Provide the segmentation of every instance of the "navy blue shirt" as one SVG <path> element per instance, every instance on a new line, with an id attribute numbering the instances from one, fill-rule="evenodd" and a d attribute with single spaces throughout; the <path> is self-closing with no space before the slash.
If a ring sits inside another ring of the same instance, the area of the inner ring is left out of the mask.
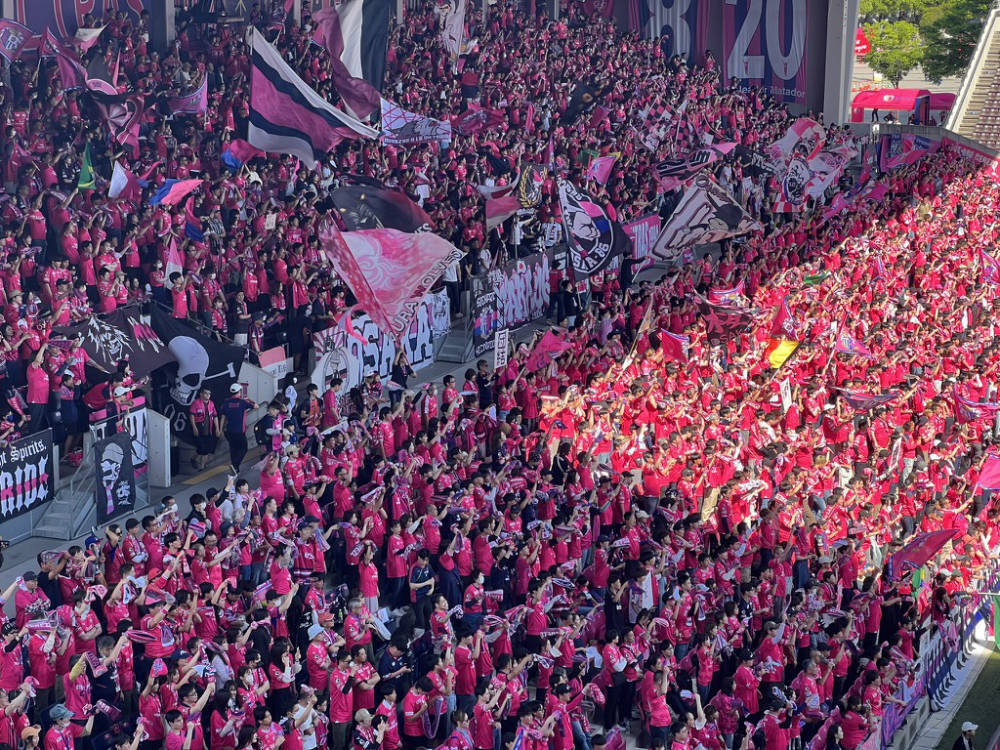
<path id="1" fill-rule="evenodd" d="M 243 398 L 237 396 L 233 396 L 226 399 L 222 404 L 220 411 L 220 415 L 226 418 L 225 432 L 233 434 L 245 434 L 246 430 L 246 414 L 254 408 L 251 402 Z"/>

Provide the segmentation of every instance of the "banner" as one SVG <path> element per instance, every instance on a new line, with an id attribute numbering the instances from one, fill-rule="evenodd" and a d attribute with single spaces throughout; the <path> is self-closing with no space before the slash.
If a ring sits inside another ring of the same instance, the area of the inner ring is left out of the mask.
<path id="1" fill-rule="evenodd" d="M 620 252 L 622 243 L 616 241 L 616 234 L 619 234 L 604 208 L 592 200 L 590 196 L 567 181 L 559 179 L 558 188 L 563 224 L 569 248 L 572 268 L 578 279 L 589 276 L 602 270 L 608 265 L 613 257 Z"/>
<path id="2" fill-rule="evenodd" d="M 143 404 L 114 419 L 108 419 L 90 424 L 91 434 L 96 441 L 102 440 L 110 434 L 112 429 L 123 426 L 131 438 L 131 460 L 135 476 L 141 475 L 147 470 L 148 456 L 148 426 L 147 407 Z"/>
<path id="3" fill-rule="evenodd" d="M 30 29 L 37 39 L 43 35 L 46 28 L 51 28 L 56 35 L 62 39 L 73 37 L 78 29 L 83 26 L 87 15 L 93 16 L 95 23 L 112 19 L 118 12 L 124 12 L 127 21 L 133 24 L 138 21 L 144 11 L 149 11 L 152 5 L 152 0 L 103 0 L 99 3 L 92 0 L 28 0 L 24 2 L 15 2 L 11 4 L 11 18 Z"/>
<path id="4" fill-rule="evenodd" d="M 549 272 L 552 259 L 552 252 L 548 251 L 509 262 L 502 268 L 489 271 L 488 282 L 497 295 L 499 314 L 499 327 L 513 329 L 544 316 L 548 310 L 550 299 Z"/>
<path id="5" fill-rule="evenodd" d="M 509 349 L 510 333 L 509 329 L 504 328 L 496 331 L 494 339 L 494 370 L 499 370 L 507 366 L 509 354 Z"/>
<path id="6" fill-rule="evenodd" d="M 461 135 L 470 136 L 506 123 L 507 119 L 506 113 L 500 110 L 479 107 L 474 109 L 470 108 L 465 112 L 453 118 L 454 129 Z"/>
<path id="7" fill-rule="evenodd" d="M 446 290 L 442 289 L 425 297 L 421 310 L 427 306 L 427 315 L 433 339 L 437 339 L 447 335 L 451 328 L 451 320 L 450 301 Z M 417 315 L 420 317 L 420 310 Z M 411 324 L 411 329 L 415 324 Z"/>
<path id="8" fill-rule="evenodd" d="M 926 155 L 933 154 L 940 148 L 941 141 L 907 133 L 894 133 L 881 136 L 879 149 L 880 171 L 885 172 L 898 167 L 910 165 Z"/>
<path id="9" fill-rule="evenodd" d="M 338 274 L 352 291 L 362 309 L 369 313 L 381 329 L 399 340 L 407 331 L 423 297 L 452 263 L 457 263 L 465 254 L 448 241 L 428 232 L 412 234 L 390 229 L 365 230 L 341 233 L 331 221 L 320 228 L 320 239 L 324 252 Z"/>
<path id="10" fill-rule="evenodd" d="M 29 43 L 32 38 L 31 31 L 26 27 L 13 21 L 0 19 L 0 56 L 11 62 L 18 60 L 22 51 Z"/>
<path id="11" fill-rule="evenodd" d="M 173 317 L 157 305 L 152 310 L 152 326 L 174 357 L 176 364 L 168 364 L 165 369 L 169 388 L 169 397 L 159 410 L 170 420 L 173 431 L 188 441 L 192 440 L 189 421 L 189 408 L 202 389 L 208 389 L 217 408 L 230 394 L 230 386 L 235 383 L 247 351 L 245 347 L 219 342 L 200 329 Z"/>
<path id="12" fill-rule="evenodd" d="M 13 442 L 0 451 L 0 521 L 5 521 L 37 508 L 51 500 L 55 489 L 51 473 L 52 467 L 53 438 L 51 428 Z"/>
<path id="13" fill-rule="evenodd" d="M 438 142 L 444 148 L 452 141 L 452 128 L 451 123 L 420 115 L 403 109 L 397 104 L 383 98 L 381 98 L 381 115 L 382 129 L 380 137 L 384 143 L 392 145 L 408 145 L 420 143 Z"/>
<path id="14" fill-rule="evenodd" d="M 906 572 L 918 568 L 926 563 L 932 558 L 959 533 L 960 529 L 943 529 L 935 531 L 919 533 L 908 543 L 903 548 L 892 554 L 887 562 L 888 571 L 890 578 L 897 579 Z"/>
<path id="15" fill-rule="evenodd" d="M 363 313 L 351 320 L 351 329 L 354 335 L 348 335 L 346 316 L 335 326 L 313 334 L 315 362 L 309 379 L 322 390 L 326 390 L 330 378 L 336 375 L 344 379 L 343 394 L 362 382 L 366 371 L 374 372 L 383 380 L 389 377 L 397 350 L 396 342 L 380 330 L 370 316 Z M 405 354 L 413 369 L 418 370 L 434 362 L 434 325 L 436 301 L 434 295 L 428 295 L 423 300 L 401 343 Z"/>
<path id="16" fill-rule="evenodd" d="M 694 246 L 713 243 L 725 238 L 747 233 L 761 227 L 720 185 L 706 175 L 697 175 L 693 184 L 688 187 L 673 213 L 663 227 L 651 252 L 657 258 L 670 262 L 675 262 L 682 257 L 683 251 Z"/>
<path id="17" fill-rule="evenodd" d="M 174 97 L 169 100 L 168 107 L 174 115 L 181 114 L 196 114 L 206 112 L 208 103 L 207 76 L 204 76 L 201 84 L 198 88 L 191 92 Z"/>
<path id="18" fill-rule="evenodd" d="M 708 46 L 708 34 L 712 22 L 710 4 L 704 0 L 677 1 L 670 3 L 659 0 L 652 2 L 639 1 L 635 3 L 636 19 L 630 25 L 630 30 L 640 30 L 644 38 L 657 40 L 665 59 L 677 55 L 686 54 L 690 63 L 703 64 Z"/>
<path id="19" fill-rule="evenodd" d="M 806 104 L 807 0 L 727 0 L 722 5 L 722 16 L 724 80 L 739 79 L 744 87 L 759 87 L 780 101 Z"/>
<path id="20" fill-rule="evenodd" d="M 686 181 L 703 170 L 707 166 L 713 163 L 729 153 L 734 149 L 736 144 L 727 142 L 695 150 L 682 157 L 663 160 L 654 166 L 654 171 L 662 189 L 666 191 L 676 190 Z"/>
<path id="21" fill-rule="evenodd" d="M 644 259 L 648 256 L 659 234 L 662 220 L 658 214 L 650 214 L 623 225 L 623 230 L 631 241 L 633 250 L 632 255 L 633 259 L 638 260 Z"/>
<path id="22" fill-rule="evenodd" d="M 56 336 L 71 339 L 80 337 L 83 349 L 93 365 L 106 372 L 115 372 L 120 362 L 127 360 L 136 376 L 141 377 L 170 362 L 175 361 L 175 357 L 153 328 L 150 316 L 142 313 L 137 305 L 118 309 L 101 317 L 92 316 L 88 321 L 72 326 L 53 329 Z"/>
<path id="23" fill-rule="evenodd" d="M 494 348 L 494 335 L 500 328 L 500 310 L 496 290 L 477 285 L 478 288 L 473 290 L 472 301 L 473 339 L 475 356 L 478 357 Z"/>
<path id="24" fill-rule="evenodd" d="M 97 513 L 97 525 L 103 525 L 113 518 L 132 511 L 135 506 L 135 478 L 132 461 L 131 439 L 127 433 L 116 433 L 94 444 L 96 477 L 95 494 Z"/>
<path id="25" fill-rule="evenodd" d="M 441 35 L 441 39 L 452 60 L 457 60 L 461 51 L 464 33 L 467 0 L 448 0 L 444 14 Z"/>

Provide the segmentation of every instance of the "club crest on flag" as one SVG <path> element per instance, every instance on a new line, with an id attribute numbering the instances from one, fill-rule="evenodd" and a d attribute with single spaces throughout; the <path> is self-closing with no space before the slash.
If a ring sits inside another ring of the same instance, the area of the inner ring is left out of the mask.
<path id="1" fill-rule="evenodd" d="M 570 250 L 571 260 L 574 271 L 581 276 L 588 276 L 601 270 L 610 262 L 614 248 L 614 226 L 603 208 L 592 201 L 590 197 L 565 180 L 559 180 L 558 185 L 563 222 Z"/>

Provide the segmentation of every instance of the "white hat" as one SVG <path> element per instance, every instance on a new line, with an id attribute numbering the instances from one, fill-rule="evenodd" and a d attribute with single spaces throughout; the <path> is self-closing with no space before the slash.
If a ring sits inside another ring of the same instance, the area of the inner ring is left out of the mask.
<path id="1" fill-rule="evenodd" d="M 117 386 L 114 391 L 114 396 L 123 396 L 128 394 L 132 391 L 130 389 L 122 386 Z"/>
<path id="2" fill-rule="evenodd" d="M 325 629 L 320 625 L 316 624 L 311 626 L 308 630 L 308 636 L 310 640 L 314 639 L 319 635 L 325 632 Z"/>
<path id="3" fill-rule="evenodd" d="M 976 731 L 978 729 L 978 725 L 973 723 L 969 721 L 965 721 L 960 728 L 962 732 Z"/>
<path id="4" fill-rule="evenodd" d="M 238 383 L 233 383 L 230 387 L 230 392 L 234 394 L 240 393 L 242 390 L 242 386 Z"/>

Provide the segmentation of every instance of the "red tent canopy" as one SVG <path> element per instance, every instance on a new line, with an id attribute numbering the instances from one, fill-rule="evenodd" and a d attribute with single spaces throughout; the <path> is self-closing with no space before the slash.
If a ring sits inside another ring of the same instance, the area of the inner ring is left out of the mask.
<path id="1" fill-rule="evenodd" d="M 921 89 L 882 89 L 870 91 L 864 91 L 857 94 L 852 103 L 852 122 L 863 122 L 863 113 L 865 109 L 874 109 L 912 111 L 917 107 L 919 100 L 923 97 L 931 97 L 931 92 Z"/>
<path id="2" fill-rule="evenodd" d="M 955 93 L 935 93 L 930 96 L 930 110 L 945 111 L 950 110 L 954 103 L 956 98 Z"/>

